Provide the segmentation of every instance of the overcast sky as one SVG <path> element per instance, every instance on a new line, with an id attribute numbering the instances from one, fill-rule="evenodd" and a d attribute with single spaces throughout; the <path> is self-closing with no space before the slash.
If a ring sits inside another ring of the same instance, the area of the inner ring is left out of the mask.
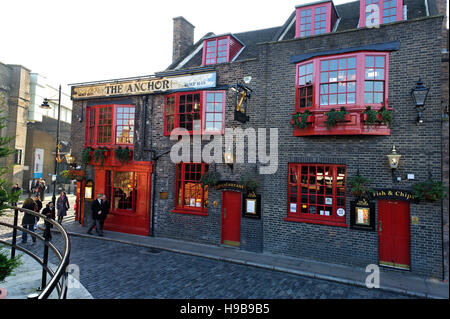
<path id="1" fill-rule="evenodd" d="M 249 31 L 282 25 L 293 11 L 296 5 L 317 1 L 315 0 L 183 0 L 0 0 L 0 28 L 1 32 L 0 53 L 0 62 L 7 64 L 21 64 L 33 72 L 40 73 L 56 84 L 60 83 L 68 90 L 67 84 L 74 83 L 153 74 L 166 68 L 171 63 L 172 51 L 172 35 L 173 17 L 183 16 L 195 26 L 194 42 L 208 32 L 220 33 Z M 335 5 L 354 0 L 334 0 Z"/>

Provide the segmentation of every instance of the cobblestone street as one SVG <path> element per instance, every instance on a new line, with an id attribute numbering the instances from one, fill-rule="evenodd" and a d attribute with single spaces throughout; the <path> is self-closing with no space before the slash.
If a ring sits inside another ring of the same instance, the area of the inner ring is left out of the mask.
<path id="1" fill-rule="evenodd" d="M 80 281 L 95 299 L 113 298 L 128 299 L 126 298 L 193 299 L 211 298 L 216 299 L 228 298 L 257 299 L 290 299 L 359 298 L 380 299 L 407 298 L 407 296 L 374 289 L 369 289 L 322 280 L 315 279 L 252 267 L 170 252 L 89 238 L 71 237 L 71 264 L 76 264 L 80 270 Z M 42 256 L 42 243 L 31 244 L 30 239 L 26 247 Z M 60 246 L 62 238 L 54 233 L 52 242 Z M 12 236 L 3 229 L 0 237 L 7 238 Z M 12 214 L 8 213 L 1 219 L 12 221 Z M 51 253 L 50 263 L 58 264 L 56 259 Z M 69 213 L 68 219 L 72 218 Z"/>

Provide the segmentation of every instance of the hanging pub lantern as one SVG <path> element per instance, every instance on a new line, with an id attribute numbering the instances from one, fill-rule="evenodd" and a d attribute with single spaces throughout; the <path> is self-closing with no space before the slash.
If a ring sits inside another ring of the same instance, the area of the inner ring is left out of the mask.
<path id="1" fill-rule="evenodd" d="M 417 122 L 419 124 L 423 123 L 423 121 L 422 114 L 425 108 L 425 103 L 428 93 L 430 89 L 423 86 L 423 83 L 420 78 L 419 79 L 415 88 L 411 89 L 411 95 L 413 100 L 415 104 L 415 109 L 416 109 L 418 113 Z"/>
<path id="2" fill-rule="evenodd" d="M 252 90 L 248 87 L 245 85 L 238 82 L 237 83 L 231 86 L 230 89 L 235 92 L 235 114 L 234 119 L 242 123 L 249 121 L 249 116 L 246 115 L 247 109 L 247 105 L 248 101 L 251 96 L 251 94 Z"/>

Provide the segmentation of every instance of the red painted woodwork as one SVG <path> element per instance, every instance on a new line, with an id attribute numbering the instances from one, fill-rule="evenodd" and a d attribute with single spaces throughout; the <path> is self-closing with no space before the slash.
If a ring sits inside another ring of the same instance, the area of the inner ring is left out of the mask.
<path id="1" fill-rule="evenodd" d="M 346 209 L 346 169 L 345 165 L 318 164 L 307 164 L 289 163 L 288 188 L 288 212 L 285 221 L 291 221 L 322 224 L 347 227 L 345 223 L 346 216 L 338 216 L 336 211 L 340 208 Z M 327 210 L 330 215 L 325 215 Z"/>
<path id="2" fill-rule="evenodd" d="M 120 166 L 109 166 L 105 163 L 103 167 L 95 166 L 95 182 L 96 190 L 94 197 L 99 193 L 106 194 L 110 203 L 110 212 L 105 222 L 105 230 L 148 236 L 150 231 L 150 198 L 152 166 L 153 162 L 130 162 Z M 107 176 L 107 171 L 112 173 L 117 172 L 134 172 L 136 177 L 136 186 L 137 200 L 133 199 L 133 209 L 126 209 L 114 208 L 114 202 L 113 185 L 108 185 Z"/>
<path id="3" fill-rule="evenodd" d="M 242 49 L 243 45 L 232 36 L 228 35 L 229 36 L 225 36 L 204 40 L 203 45 L 202 61 L 202 65 L 210 65 L 229 62 L 233 60 L 241 49 Z"/>
<path id="4" fill-rule="evenodd" d="M 77 188 L 76 203 L 77 205 L 75 221 L 76 219 L 83 227 L 84 225 L 84 193 L 85 181 L 83 180 L 82 181 L 78 181 L 76 182 Z"/>
<path id="5" fill-rule="evenodd" d="M 410 209 L 409 202 L 403 201 L 379 200 L 378 203 L 378 225 L 379 247 L 379 261 L 381 265 L 391 266 L 405 269 L 409 269 L 410 265 Z"/>
<path id="6" fill-rule="evenodd" d="M 368 23 L 366 21 L 366 15 L 370 15 L 370 13 L 366 13 L 366 7 L 370 5 L 377 6 L 378 8 L 377 15 L 374 11 L 374 19 L 378 19 L 378 24 L 380 24 L 403 20 L 403 0 L 360 0 L 360 22 L 359 27 L 373 27 L 376 25 L 375 20 Z M 392 15 L 391 10 L 395 7 L 395 13 L 396 14 Z M 388 17 L 393 17 L 389 20 Z"/>
<path id="7" fill-rule="evenodd" d="M 333 27 L 336 20 L 336 13 L 331 1 L 330 2 L 317 4 L 308 6 L 303 6 L 296 8 L 296 23 L 295 36 L 296 38 L 315 35 L 331 32 Z M 317 12 L 316 9 L 320 10 L 322 9 L 324 11 Z M 309 31 L 309 33 L 304 33 L 305 29 Z M 321 24 L 321 22 L 325 22 L 325 25 Z"/>
<path id="8" fill-rule="evenodd" d="M 371 52 L 364 51 L 353 53 L 327 56 L 314 58 L 297 64 L 296 75 L 296 89 L 295 112 L 311 112 L 314 120 L 309 121 L 314 123 L 303 129 L 294 126 L 293 136 L 336 135 L 390 135 L 390 130 L 388 126 L 383 124 L 378 124 L 368 127 L 363 120 L 362 114 L 370 104 L 372 110 L 377 111 L 384 106 L 388 110 L 392 110 L 388 104 L 388 94 L 389 54 L 385 52 Z M 338 123 L 334 128 L 327 128 L 325 123 L 327 116 L 324 114 L 332 109 L 338 110 L 343 107 L 350 113 L 344 123 Z M 366 67 L 366 58 L 378 58 L 384 58 L 384 67 Z M 380 97 L 381 103 L 367 103 L 364 98 L 367 92 L 372 98 L 376 95 Z M 345 95 L 346 103 L 341 105 L 331 100 L 330 95 L 336 100 L 341 93 Z M 384 72 L 384 77 L 376 80 L 369 77 L 374 71 Z M 312 100 L 309 93 L 302 93 L 302 89 L 312 86 Z M 339 89 L 335 93 L 331 93 L 331 85 L 337 85 Z M 331 69 L 331 61 L 339 63 L 336 69 Z M 374 86 L 374 81 L 382 86 L 382 90 Z M 340 91 L 341 84 L 347 86 L 344 91 Z M 321 105 L 321 97 L 326 101 L 327 105 Z M 328 92 L 321 89 L 321 85 L 326 85 Z M 341 67 L 341 60 L 346 64 Z M 336 80 L 330 79 L 337 76 Z M 354 68 L 353 62 L 357 62 Z M 353 61 L 351 66 L 349 60 Z M 366 91 L 369 86 L 371 90 Z M 352 88 L 348 88 L 349 83 Z"/>
<path id="9" fill-rule="evenodd" d="M 238 246 L 240 242 L 240 227 L 241 205 L 241 192 L 225 191 L 222 194 L 222 243 Z"/>

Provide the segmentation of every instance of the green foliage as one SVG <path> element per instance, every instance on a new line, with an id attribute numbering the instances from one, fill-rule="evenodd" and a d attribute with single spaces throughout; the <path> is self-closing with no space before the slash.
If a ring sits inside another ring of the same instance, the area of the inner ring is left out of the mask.
<path id="1" fill-rule="evenodd" d="M 370 127 L 374 125 L 378 120 L 378 112 L 374 110 L 371 109 L 371 106 L 367 106 L 365 111 L 362 113 L 367 115 L 367 118 L 365 122 L 366 126 Z"/>
<path id="2" fill-rule="evenodd" d="M 124 164 L 129 161 L 130 157 L 131 151 L 128 147 L 122 148 L 120 145 L 118 148 L 114 150 L 115 155 L 119 161 L 123 164 Z"/>
<path id="3" fill-rule="evenodd" d="M 336 126 L 338 124 L 336 123 L 344 122 L 345 120 L 345 115 L 350 114 L 346 111 L 345 107 L 341 107 L 339 111 L 336 111 L 333 107 L 330 111 L 326 112 L 327 119 L 325 121 L 327 129 L 331 129 L 331 128 Z"/>
<path id="4" fill-rule="evenodd" d="M 444 185 L 442 181 L 438 181 L 428 180 L 428 181 L 416 183 L 413 187 L 413 193 L 416 199 L 420 200 L 424 200 L 434 202 L 442 200 L 447 198 L 447 189 Z"/>
<path id="5" fill-rule="evenodd" d="M 103 168 L 104 160 L 108 152 L 108 148 L 106 147 L 100 147 L 94 151 L 94 154 L 95 162 L 97 162 L 100 160 L 101 165 Z"/>
<path id="6" fill-rule="evenodd" d="M 200 180 L 201 183 L 203 188 L 206 186 L 211 187 L 216 186 L 221 177 L 219 172 L 214 171 L 209 171 L 202 176 Z"/>
<path id="7" fill-rule="evenodd" d="M 368 198 L 369 194 L 373 192 L 373 190 L 366 185 L 370 182 L 368 181 L 370 180 L 358 174 L 351 178 L 349 182 L 350 190 L 351 193 L 356 197 L 363 197 Z"/>
<path id="8" fill-rule="evenodd" d="M 82 153 L 82 163 L 86 165 L 88 165 L 91 160 L 90 152 L 94 151 L 95 150 L 91 147 L 88 147 L 84 149 Z"/>
<path id="9" fill-rule="evenodd" d="M 307 117 L 312 115 L 312 114 L 309 110 L 305 110 L 303 113 L 299 112 L 296 113 L 292 115 L 293 123 L 296 127 L 303 129 L 305 129 L 307 126 Z"/>
<path id="10" fill-rule="evenodd" d="M 248 177 L 247 180 L 241 179 L 240 184 L 244 186 L 248 194 L 249 193 L 256 193 L 258 186 L 258 182 L 252 178 L 250 177 Z"/>
<path id="11" fill-rule="evenodd" d="M 380 114 L 380 119 L 382 123 L 384 123 L 389 127 L 391 127 L 392 121 L 392 113 L 389 109 L 388 111 L 383 105 L 378 112 L 379 116 Z"/>
<path id="12" fill-rule="evenodd" d="M 4 282 L 5 278 L 12 274 L 13 271 L 22 264 L 22 261 L 20 260 L 20 256 L 13 258 L 14 259 L 9 258 L 9 256 L 8 252 L 0 247 L 0 282 Z"/>

